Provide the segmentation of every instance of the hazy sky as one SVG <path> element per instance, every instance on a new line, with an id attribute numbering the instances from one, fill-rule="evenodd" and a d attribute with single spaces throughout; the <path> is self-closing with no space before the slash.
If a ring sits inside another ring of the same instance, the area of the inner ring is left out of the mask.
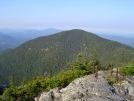
<path id="1" fill-rule="evenodd" d="M 119 32 L 134 33 L 134 0 L 0 0 L 0 28 L 27 28 L 44 29 L 48 28 L 67 29 L 74 29 L 74 28 L 87 30 L 104 31 L 115 32 Z"/>

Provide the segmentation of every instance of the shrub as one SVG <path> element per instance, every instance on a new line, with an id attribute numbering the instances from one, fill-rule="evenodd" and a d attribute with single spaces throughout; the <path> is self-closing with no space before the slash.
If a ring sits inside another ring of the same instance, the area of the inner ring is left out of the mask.
<path id="1" fill-rule="evenodd" d="M 134 60 L 131 60 L 133 61 L 129 64 L 127 64 L 129 65 L 121 68 L 120 69 L 120 73 L 122 74 L 131 76 L 134 75 Z"/>

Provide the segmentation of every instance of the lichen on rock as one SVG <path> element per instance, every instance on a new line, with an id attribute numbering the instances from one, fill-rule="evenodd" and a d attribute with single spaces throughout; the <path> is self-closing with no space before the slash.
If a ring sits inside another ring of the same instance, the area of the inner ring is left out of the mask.
<path id="1" fill-rule="evenodd" d="M 129 83 L 129 82 L 124 83 L 124 82 L 119 86 L 120 85 L 115 85 L 113 86 L 109 85 L 108 81 L 105 78 L 102 71 L 99 71 L 98 73 L 98 77 L 97 79 L 94 77 L 90 75 L 87 75 L 83 77 L 75 79 L 75 80 L 70 83 L 67 87 L 63 88 L 60 90 L 57 88 L 55 88 L 51 90 L 48 92 L 43 92 L 40 97 L 38 101 L 134 101 L 134 85 Z"/>

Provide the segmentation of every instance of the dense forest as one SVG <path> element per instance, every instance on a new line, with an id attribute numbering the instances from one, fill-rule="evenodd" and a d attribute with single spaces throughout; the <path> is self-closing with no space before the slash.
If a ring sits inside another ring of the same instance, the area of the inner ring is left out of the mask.
<path id="1" fill-rule="evenodd" d="M 15 48 L 21 44 L 22 43 L 26 41 L 25 39 L 17 38 L 11 36 L 5 35 L 3 35 L 5 34 L 0 32 L 0 52 L 2 52 L 9 49 Z"/>
<path id="2" fill-rule="evenodd" d="M 61 89 L 65 87 L 75 79 L 85 75 L 88 75 L 92 73 L 92 77 L 93 75 L 97 80 L 98 78 L 98 72 L 99 70 L 103 70 L 109 74 L 109 77 L 107 78 L 109 83 L 111 83 L 110 77 L 111 78 L 116 78 L 111 82 L 116 83 L 117 83 L 119 78 L 116 76 L 111 74 L 113 71 L 113 64 L 109 64 L 108 68 L 103 68 L 99 60 L 98 55 L 96 49 L 92 55 L 93 56 L 91 60 L 89 62 L 83 54 L 79 53 L 77 56 L 77 57 L 76 61 L 73 61 L 71 67 L 73 68 L 71 69 L 66 71 L 62 71 L 57 74 L 52 76 L 50 75 L 45 75 L 39 76 L 31 80 L 27 83 L 25 78 L 22 80 L 20 85 L 18 86 L 15 85 L 15 81 L 14 77 L 11 76 L 10 79 L 10 87 L 5 90 L 2 96 L 2 100 L 1 98 L 0 101 L 33 101 L 35 97 L 36 97 L 41 94 L 40 93 L 45 91 L 46 92 L 53 88 L 58 87 L 58 89 Z M 127 75 L 134 75 L 134 61 L 133 61 L 128 65 L 127 65 L 124 67 L 120 67 L 120 74 Z M 116 70 L 116 75 L 118 75 L 117 72 Z"/>
<path id="3" fill-rule="evenodd" d="M 47 36 L 37 38 L 26 42 L 20 46 L 14 49 L 0 54 L 0 83 L 3 84 L 9 84 L 9 76 L 13 76 L 15 80 L 15 84 L 19 85 L 22 80 L 22 79 L 26 78 L 26 82 L 33 78 L 39 75 L 50 74 L 50 75 L 54 75 L 61 71 L 67 70 L 73 68 L 71 67 L 72 61 L 76 59 L 76 55 L 80 52 L 85 55 L 88 60 L 90 60 L 93 56 L 88 54 L 93 54 L 94 50 L 97 50 L 99 59 L 102 64 L 102 66 L 106 66 L 109 62 L 115 64 L 116 66 L 123 63 L 127 63 L 131 61 L 134 57 L 134 49 L 128 46 L 110 40 L 104 39 L 98 36 L 88 32 L 82 30 L 78 30 L 77 29 L 73 30 L 65 31 L 59 33 Z"/>
<path id="4" fill-rule="evenodd" d="M 17 86 L 15 85 L 15 81 L 14 77 L 11 76 L 10 79 L 10 88 L 8 88 L 5 90 L 3 96 L 2 94 L 2 99 L 0 99 L 0 101 L 2 100 L 7 101 L 25 101 L 25 100 L 28 101 L 34 100 L 34 97 L 38 96 L 39 93 L 43 91 L 48 91 L 52 88 L 57 87 L 61 88 L 62 87 L 66 87 L 70 82 L 79 77 L 90 74 L 91 73 L 96 73 L 92 71 L 92 68 L 96 69 L 95 68 L 100 66 L 100 65 L 99 61 L 97 57 L 96 50 L 93 55 L 93 57 L 92 61 L 88 61 L 84 59 L 82 55 L 80 52 L 77 56 L 77 60 L 72 62 L 72 69 L 66 71 L 62 71 L 59 73 L 53 76 L 49 75 L 39 76 L 32 80 L 30 80 L 27 84 L 25 80 L 26 79 L 22 80 L 21 85 Z"/>

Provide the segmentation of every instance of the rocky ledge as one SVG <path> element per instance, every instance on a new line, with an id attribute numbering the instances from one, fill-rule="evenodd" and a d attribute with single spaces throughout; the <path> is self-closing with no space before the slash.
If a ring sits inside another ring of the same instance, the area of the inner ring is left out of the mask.
<path id="1" fill-rule="evenodd" d="M 127 81 L 122 82 L 120 85 L 115 85 L 111 86 L 105 78 L 102 71 L 100 71 L 98 72 L 98 76 L 97 80 L 94 76 L 90 75 L 87 75 L 83 77 L 75 79 L 75 80 L 70 83 L 67 87 L 60 90 L 57 88 L 55 88 L 51 90 L 48 92 L 43 92 L 40 96 L 35 98 L 35 101 L 134 101 L 134 85 L 130 83 Z"/>

